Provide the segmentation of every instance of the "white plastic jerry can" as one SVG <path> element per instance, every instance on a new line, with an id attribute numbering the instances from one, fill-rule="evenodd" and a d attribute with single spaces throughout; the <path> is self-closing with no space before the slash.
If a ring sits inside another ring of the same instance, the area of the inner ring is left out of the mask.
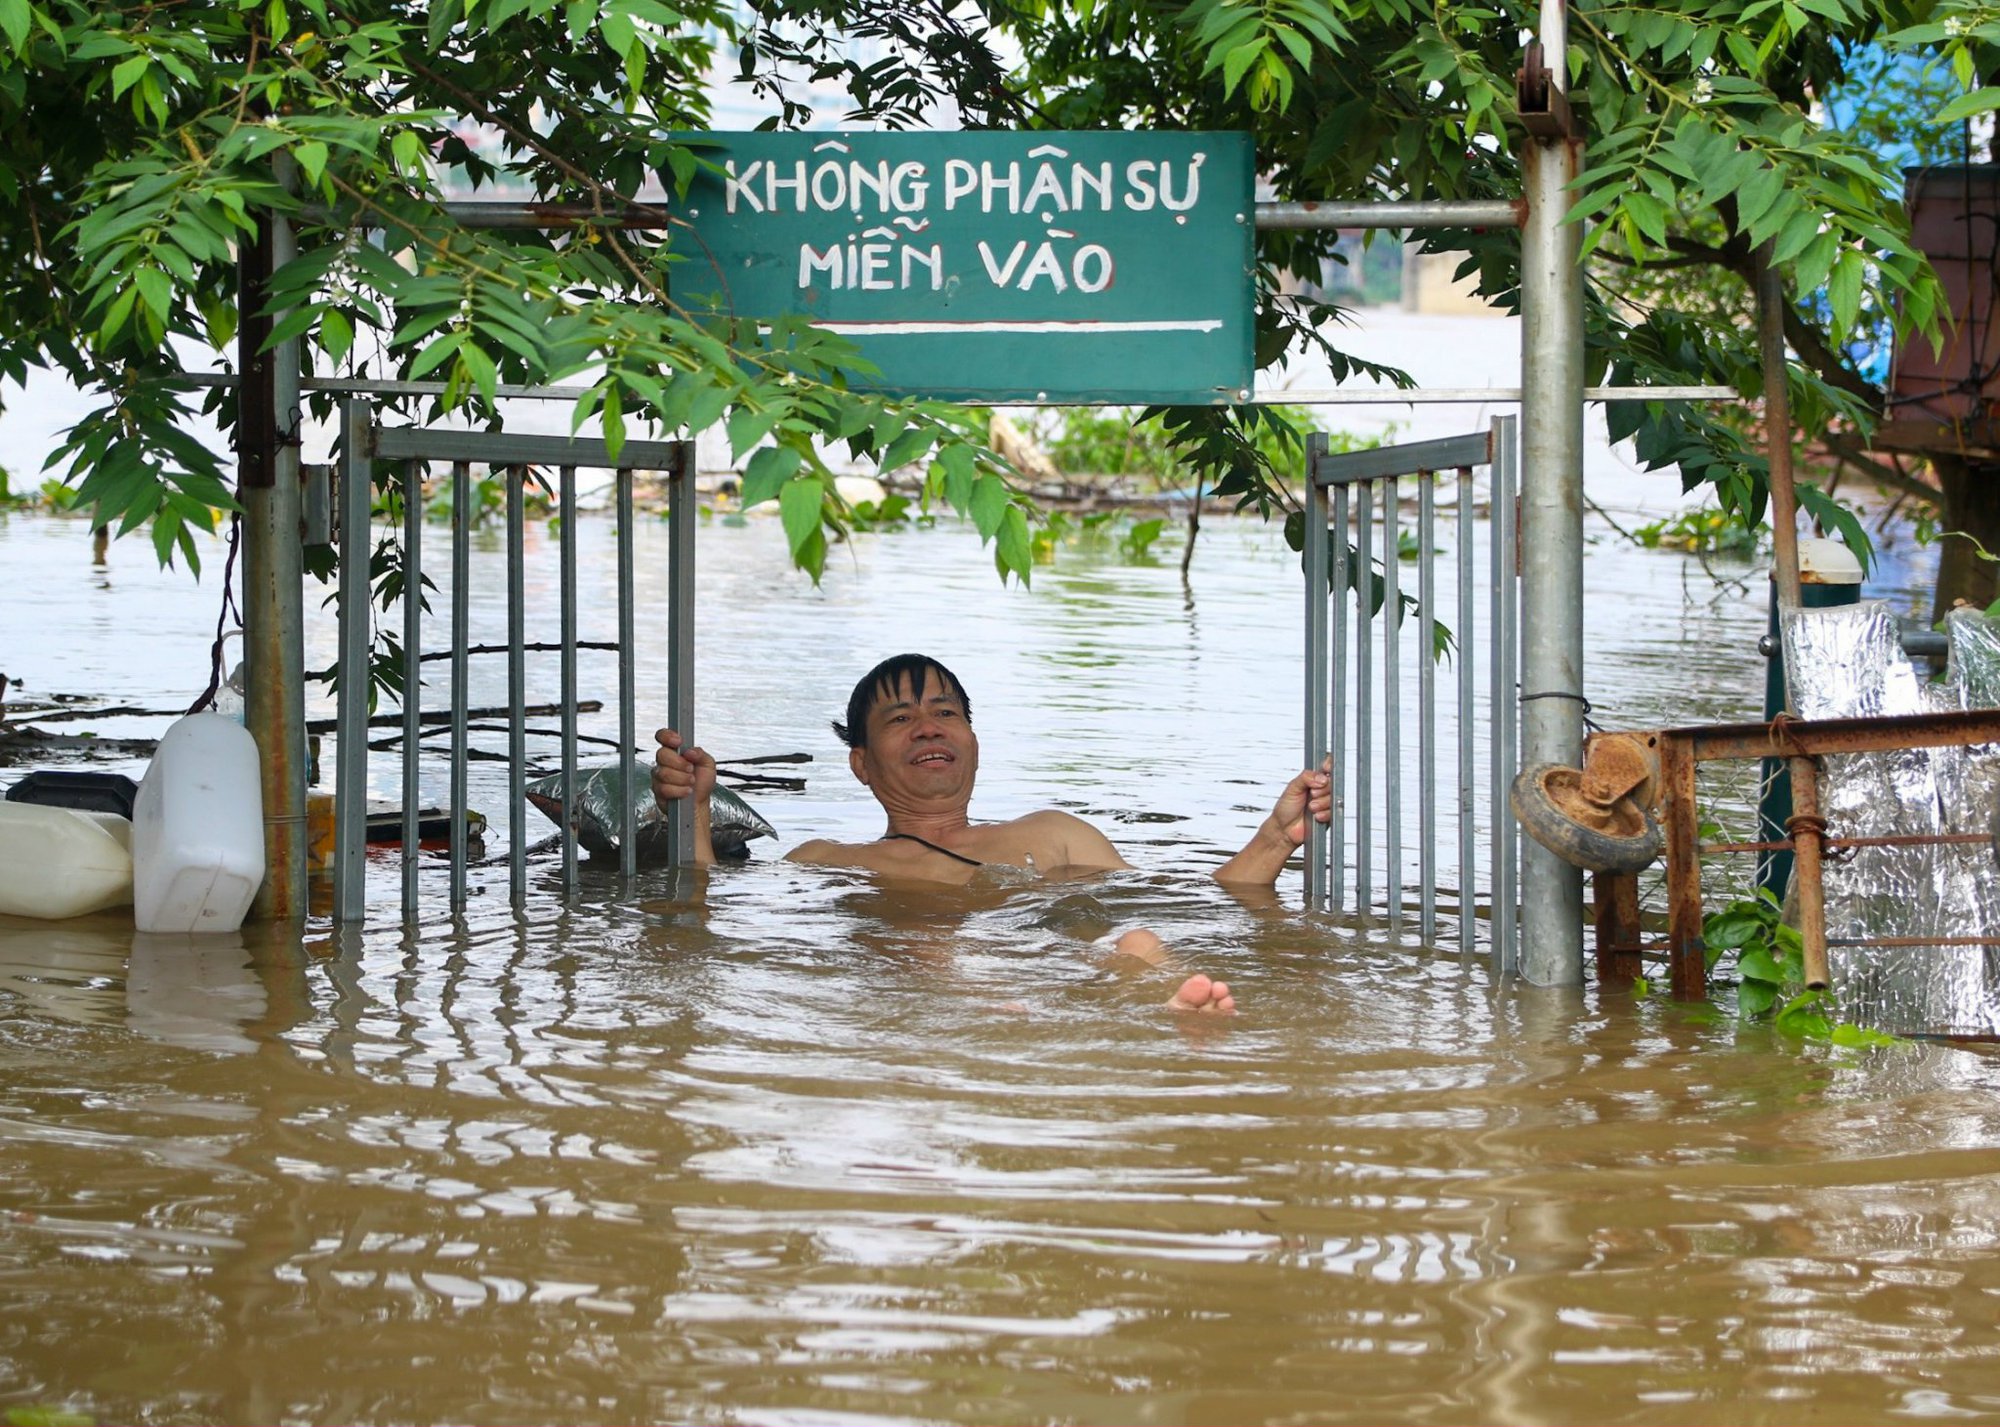
<path id="1" fill-rule="evenodd" d="M 264 838 L 258 751 L 253 737 L 240 723 L 211 711 L 180 718 L 163 736 L 136 795 L 132 823 L 133 900 L 137 930 L 148 933 L 233 932 L 239 926 L 264 878 Z"/>
<path id="2" fill-rule="evenodd" d="M 0 914 L 59 920 L 130 903 L 133 896 L 133 863 L 129 849 L 131 826 L 115 814 L 0 800 Z"/>

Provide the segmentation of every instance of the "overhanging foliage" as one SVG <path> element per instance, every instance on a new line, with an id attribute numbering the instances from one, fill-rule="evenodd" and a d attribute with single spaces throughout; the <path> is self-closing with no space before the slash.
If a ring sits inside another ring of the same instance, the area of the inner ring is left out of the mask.
<path id="1" fill-rule="evenodd" d="M 0 201 L 0 372 L 51 364 L 104 399 L 68 446 L 83 499 L 124 529 L 147 523 L 164 558 L 230 505 L 227 473 L 175 424 L 198 400 L 173 384 L 184 352 L 226 346 L 236 328 L 234 253 L 275 210 L 296 224 L 301 256 L 275 275 L 271 307 L 320 373 L 441 379 L 444 406 L 490 412 L 499 383 L 584 382 L 576 419 L 599 418 L 613 443 L 636 420 L 670 433 L 724 423 L 752 496 L 778 499 L 796 559 L 816 577 L 844 515 L 814 442 L 829 437 L 895 464 L 935 457 L 935 494 L 977 520 L 1005 573 L 1028 574 L 1027 516 L 990 457 L 939 412 L 848 391 L 853 348 L 799 321 L 733 325 L 678 311 L 671 298 L 676 241 L 606 226 L 556 233 L 460 231 L 442 219 L 436 163 L 514 193 L 617 212 L 653 178 L 673 187 L 698 159 L 666 136 L 701 124 L 718 47 L 737 46 L 743 78 L 774 97 L 804 77 L 843 80 L 862 120 L 911 126 L 945 103 L 976 125 L 1249 129 L 1277 198 L 1495 199 L 1519 194 L 1513 79 L 1538 10 L 1526 3 L 1424 7 L 1404 0 L 1097 0 L 1068 4 L 951 4 L 920 0 L 762 0 L 743 34 L 724 5 L 643 0 L 190 0 L 172 5 L 0 0 Z M 1590 257 L 1589 379 L 1733 385 L 1750 397 L 1759 386 L 1745 284 L 1754 248 L 1768 242 L 1792 296 L 1793 403 L 1806 427 L 1864 427 L 1881 405 L 1879 382 L 1852 360 L 1852 340 L 1891 321 L 1934 335 L 1942 315 L 1938 281 L 1910 244 L 1893 161 L 1819 123 L 1815 102 L 1853 72 L 1858 45 L 1882 39 L 1947 59 L 1967 112 L 2000 100 L 1985 88 L 2000 11 L 1853 0 L 1671 0 L 1573 6 L 1566 66 L 1589 141 L 1571 211 Z M 1650 465 L 1673 465 L 1747 521 L 1764 508 L 1759 433 L 1731 414 L 1665 401 L 1614 415 Z M 1241 410 L 1181 409 L 1161 415 L 1206 484 L 1266 513 L 1295 505 Z M 1277 295 L 1277 275 L 1332 259 L 1333 234 L 1264 233 L 1259 362 L 1301 342 L 1318 347 L 1336 375 L 1382 372 L 1343 353 L 1332 308 Z M 1464 253 L 1482 292 L 1504 307 L 1518 296 L 1517 235 L 1439 231 L 1425 245 Z M 468 124 L 498 143 L 468 145 Z"/>

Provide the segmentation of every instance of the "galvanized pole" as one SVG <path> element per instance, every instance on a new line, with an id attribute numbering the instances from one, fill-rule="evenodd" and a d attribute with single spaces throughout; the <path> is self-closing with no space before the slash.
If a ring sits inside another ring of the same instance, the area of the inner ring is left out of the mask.
<path id="1" fill-rule="evenodd" d="M 339 499 L 339 604 L 337 717 L 335 787 L 334 920 L 359 924 L 366 914 L 365 846 L 368 781 L 367 723 L 372 637 L 369 567 L 372 544 L 371 519 L 374 422 L 371 404 L 352 398 L 343 404 Z"/>
<path id="2" fill-rule="evenodd" d="M 274 324 L 264 313 L 269 275 L 296 255 L 290 223 L 270 212 L 258 242 L 244 245 L 240 279 L 239 359 L 244 378 L 239 388 L 239 498 L 242 505 L 243 608 L 246 662 L 245 723 L 259 746 L 266 875 L 252 910 L 253 917 L 302 921 L 307 911 L 306 841 L 306 738 L 304 721 L 300 433 L 300 350 L 296 337 L 261 351 Z M 276 160 L 276 176 L 283 187 L 292 183 L 291 160 L 281 153 Z"/>
<path id="3" fill-rule="evenodd" d="M 1564 188 L 1579 172 L 1582 143 L 1566 102 L 1566 14 L 1563 0 L 1543 0 L 1539 46 L 1532 46 L 1521 76 L 1522 162 L 1527 213 L 1521 243 L 1522 399 L 1520 556 L 1521 584 L 1523 762 L 1580 766 L 1583 725 L 1582 534 L 1583 296 L 1578 228 L 1562 221 L 1571 199 Z M 1581 871 L 1530 841 L 1522 862 L 1520 971 L 1532 985 L 1580 985 L 1583 973 L 1583 892 Z M 1496 702 L 1510 692 L 1496 688 Z"/>
<path id="4" fill-rule="evenodd" d="M 1311 433 L 1307 439 L 1304 492 L 1304 535 L 1305 599 L 1303 623 L 1305 637 L 1304 746 L 1302 767 L 1317 768 L 1328 755 L 1328 717 L 1326 656 L 1328 531 L 1326 490 L 1317 479 L 1317 462 L 1328 446 L 1325 433 Z M 1306 908 L 1320 911 L 1325 905 L 1329 828 L 1308 818 L 1305 868 Z"/>

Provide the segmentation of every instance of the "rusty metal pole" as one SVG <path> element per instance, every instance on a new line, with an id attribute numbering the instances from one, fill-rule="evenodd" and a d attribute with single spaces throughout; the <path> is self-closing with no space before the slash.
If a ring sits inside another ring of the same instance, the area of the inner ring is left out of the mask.
<path id="1" fill-rule="evenodd" d="M 1675 1000 L 1696 1001 L 1706 998 L 1706 962 L 1701 934 L 1703 920 L 1699 862 L 1698 817 L 1696 802 L 1696 758 L 1689 738 L 1671 733 L 1662 736 L 1660 748 L 1662 810 L 1669 911 L 1670 992 Z"/>
<path id="2" fill-rule="evenodd" d="M 1781 280 L 1771 262 L 1771 243 L 1758 249 L 1756 288 L 1761 362 L 1763 367 L 1770 498 L 1782 638 L 1784 616 L 1802 608 L 1801 581 L 1796 527 L 1797 507 L 1792 465 L 1792 431 L 1783 327 L 1784 299 Z M 1815 761 L 1797 756 L 1789 760 L 1794 812 L 1786 824 L 1792 837 L 1805 979 L 1809 989 L 1822 989 L 1828 984 L 1822 874 L 1822 841 L 1826 827 L 1818 803 Z"/>
<path id="3" fill-rule="evenodd" d="M 239 287 L 239 499 L 243 507 L 243 600 L 246 664 L 245 723 L 259 746 L 267 873 L 252 912 L 269 920 L 303 920 L 307 912 L 305 812 L 306 793 L 303 676 L 299 347 L 296 337 L 264 350 L 274 323 L 265 313 L 270 275 L 295 255 L 289 222 L 267 211 L 258 240 L 243 246 Z M 279 183 L 289 185 L 291 160 L 277 156 Z"/>

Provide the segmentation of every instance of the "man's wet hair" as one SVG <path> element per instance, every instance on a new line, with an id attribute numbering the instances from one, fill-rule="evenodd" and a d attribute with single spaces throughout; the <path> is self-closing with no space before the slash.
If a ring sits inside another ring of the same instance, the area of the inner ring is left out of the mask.
<path id="1" fill-rule="evenodd" d="M 849 698 L 845 723 L 835 720 L 831 726 L 837 737 L 851 750 L 865 747 L 867 717 L 875 705 L 885 698 L 894 698 L 906 685 L 914 697 L 920 698 L 933 681 L 956 698 L 967 722 L 971 720 L 970 700 L 956 676 L 938 661 L 925 655 L 905 653 L 884 660 L 860 679 Z"/>

